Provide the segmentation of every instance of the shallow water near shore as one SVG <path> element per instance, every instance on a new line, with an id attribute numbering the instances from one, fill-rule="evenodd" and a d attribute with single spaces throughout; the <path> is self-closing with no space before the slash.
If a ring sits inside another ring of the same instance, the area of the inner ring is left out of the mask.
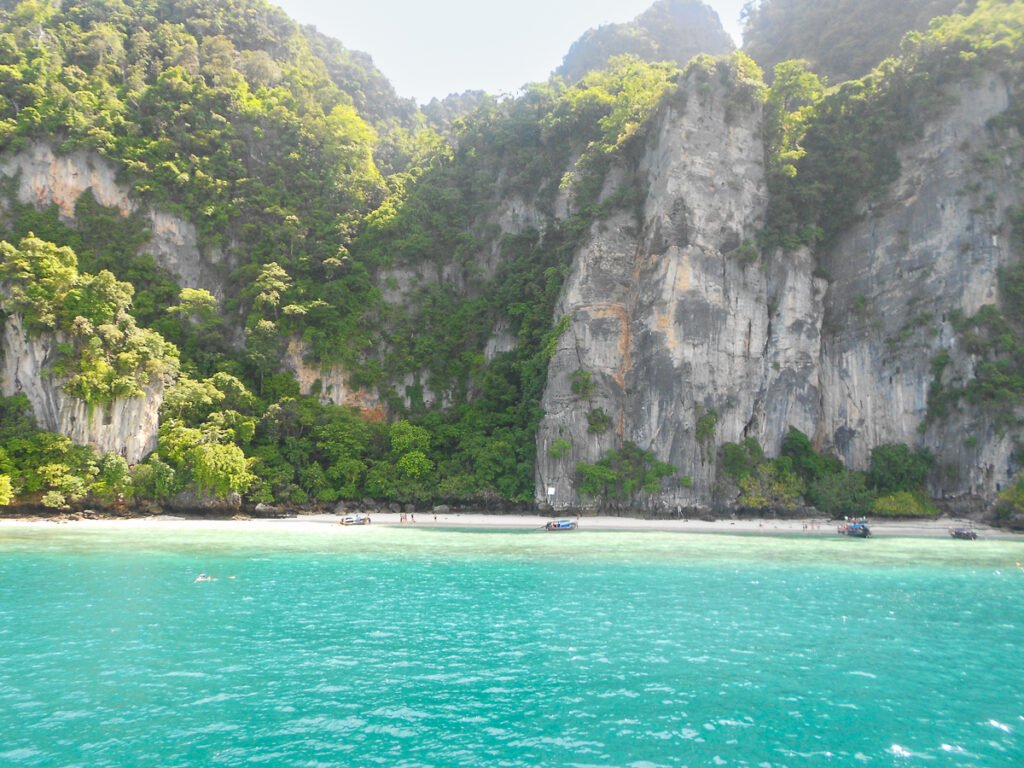
<path id="1" fill-rule="evenodd" d="M 120 530 L 43 526 L 0 528 L 0 765 L 23 766 L 779 766 L 857 765 L 1016 766 L 1024 763 L 1024 609 L 1024 542 L 819 538 L 594 532 L 557 533 L 325 527 L 318 531 Z M 217 581 L 193 583 L 201 571 Z"/>

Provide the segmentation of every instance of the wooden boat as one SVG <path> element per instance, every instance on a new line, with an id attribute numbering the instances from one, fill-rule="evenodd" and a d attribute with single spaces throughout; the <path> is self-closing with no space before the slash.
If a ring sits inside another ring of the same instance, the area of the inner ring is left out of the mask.
<path id="1" fill-rule="evenodd" d="M 545 526 L 546 531 L 555 531 L 574 530 L 579 526 L 577 521 L 566 519 L 550 520 Z"/>

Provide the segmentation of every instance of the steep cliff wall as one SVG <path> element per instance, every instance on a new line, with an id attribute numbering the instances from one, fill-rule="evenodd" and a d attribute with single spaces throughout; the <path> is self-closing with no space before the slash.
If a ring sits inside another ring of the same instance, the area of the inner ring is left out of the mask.
<path id="1" fill-rule="evenodd" d="M 58 154 L 49 143 L 35 141 L 22 151 L 0 156 L 0 178 L 16 179 L 15 193 L 18 201 L 43 209 L 55 204 L 63 221 L 73 225 L 76 202 L 85 191 L 90 190 L 100 205 L 118 210 L 125 217 L 140 209 L 140 204 L 131 197 L 128 186 L 119 182 L 117 166 L 92 152 L 80 150 L 65 154 Z M 159 265 L 168 270 L 182 287 L 206 289 L 222 298 L 230 267 L 229 260 L 221 250 L 200 245 L 197 231 L 193 225 L 176 216 L 144 206 L 144 213 L 149 225 L 150 239 L 141 249 L 153 255 Z"/>
<path id="2" fill-rule="evenodd" d="M 26 335 L 20 316 L 11 314 L 4 322 L 0 339 L 0 391 L 5 397 L 23 393 L 28 398 L 39 427 L 44 430 L 63 434 L 79 444 L 90 445 L 100 452 L 120 453 L 131 463 L 137 463 L 156 448 L 159 410 L 163 400 L 163 381 L 159 379 L 146 386 L 144 397 L 114 400 L 109 406 L 89 407 L 84 401 L 67 395 L 61 387 L 62 382 L 53 375 L 51 368 L 57 357 L 59 345 L 66 340 L 59 334 L 46 334 L 30 337 Z"/>
<path id="3" fill-rule="evenodd" d="M 1010 85 L 1001 78 L 989 76 L 952 88 L 955 104 L 944 117 L 929 125 L 923 137 L 901 153 L 902 173 L 885 202 L 865 209 L 863 219 L 820 256 L 822 267 L 832 277 L 824 312 L 827 331 L 823 344 L 821 438 L 841 454 L 849 466 L 865 468 L 872 446 L 895 441 L 931 449 L 941 464 L 956 468 L 931 489 L 936 495 L 990 501 L 1015 471 L 1013 435 L 997 429 L 981 409 L 965 406 L 951 417 L 925 426 L 932 361 L 942 352 L 949 353 L 964 378 L 971 379 L 976 361 L 962 346 L 951 322 L 955 309 L 969 316 L 998 300 L 998 271 L 1013 259 L 1006 209 L 1023 204 L 1020 153 L 1002 149 L 988 122 L 1010 106 Z M 990 162 L 978 164 L 983 154 Z"/>
<path id="4" fill-rule="evenodd" d="M 713 501 L 715 440 L 740 440 L 749 430 L 759 397 L 771 387 L 766 354 L 770 339 L 785 332 L 773 327 L 768 309 L 771 287 L 766 273 L 758 266 L 746 266 L 739 254 L 744 242 L 753 240 L 762 223 L 767 203 L 759 101 L 731 88 L 711 87 L 691 76 L 663 114 L 638 168 L 636 183 L 648 191 L 640 222 L 629 212 L 595 225 L 589 242 L 577 256 L 556 314 L 571 319 L 551 362 L 543 406 L 546 414 L 538 434 L 538 495 L 543 499 L 553 487 L 556 507 L 579 504 L 574 483 L 576 462 L 593 462 L 626 439 L 678 467 L 695 481 L 692 490 L 676 485 L 651 501 L 659 507 L 707 506 Z M 712 412 L 718 416 L 717 432 L 703 446 L 696 441 L 697 422 Z M 572 390 L 574 372 L 585 371 L 595 385 L 585 397 Z M 553 442 L 567 439 L 573 450 L 555 459 L 549 453 Z M 610 417 L 611 427 L 596 435 L 594 414 L 602 411 Z"/>
<path id="5" fill-rule="evenodd" d="M 577 255 L 556 314 L 571 319 L 551 362 L 538 438 L 537 500 L 547 500 L 553 487 L 556 508 L 585 504 L 576 491 L 576 462 L 595 462 L 610 449 L 630 440 L 693 479 L 692 489 L 671 482 L 642 502 L 659 511 L 711 507 L 730 503 L 716 474 L 715 455 L 720 444 L 754 437 L 774 456 L 790 425 L 814 437 L 820 448 L 835 450 L 851 469 L 866 469 L 872 447 L 893 442 L 928 448 L 950 469 L 931 489 L 936 495 L 962 499 L 965 506 L 989 504 L 1016 469 L 1013 436 L 995 428 L 990 417 L 966 404 L 950 418 L 925 425 L 934 358 L 947 351 L 963 379 L 970 377 L 975 360 L 963 349 L 951 324 L 953 309 L 969 315 L 998 300 L 998 270 L 1012 259 L 1007 208 L 1022 205 L 1020 153 L 1004 153 L 979 177 L 979 154 L 991 159 L 998 142 L 987 124 L 1010 105 L 1008 84 L 993 76 L 951 88 L 954 105 L 901 154 L 902 174 L 884 202 L 865 208 L 859 222 L 822 252 L 771 253 L 759 259 L 751 248 L 767 208 L 760 111 L 756 101 L 739 99 L 729 88 L 684 80 L 635 170 L 646 198 L 640 218 L 625 213 L 594 226 L 587 245 Z M 589 373 L 593 391 L 572 391 L 575 372 Z M 548 454 L 557 439 L 569 442 L 571 450 Z M 606 431 L 593 415 L 602 411 L 611 419 Z"/>
<path id="6" fill-rule="evenodd" d="M 163 397 L 163 381 L 149 384 L 143 397 L 116 400 L 108 406 L 89 407 L 85 402 L 66 394 L 50 370 L 56 358 L 58 345 L 64 340 L 58 335 L 26 336 L 19 317 L 13 314 L 4 322 L 0 342 L 0 390 L 5 396 L 21 393 L 27 395 L 40 428 L 68 436 L 77 443 L 91 445 L 100 451 L 121 453 L 131 462 L 139 461 L 156 448 L 158 414 Z M 13 180 L 16 200 L 43 209 L 56 205 L 61 218 L 74 227 L 75 203 L 89 189 L 100 205 L 117 210 L 125 217 L 140 209 L 126 186 L 118 182 L 115 165 L 86 150 L 58 155 L 49 144 L 38 142 L 17 153 L 0 157 L 0 176 Z M 218 251 L 201 247 L 194 226 L 167 213 L 145 208 L 151 237 L 142 250 L 150 253 L 185 287 L 205 288 L 222 295 L 226 277 L 224 256 Z"/>

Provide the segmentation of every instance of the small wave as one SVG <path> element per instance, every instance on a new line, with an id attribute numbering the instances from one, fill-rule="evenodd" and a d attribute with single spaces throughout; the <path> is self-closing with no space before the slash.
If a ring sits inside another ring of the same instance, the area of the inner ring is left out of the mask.
<path id="1" fill-rule="evenodd" d="M 916 753 L 898 744 L 894 744 L 888 750 L 892 755 L 906 759 L 910 759 L 914 758 L 931 760 L 932 758 L 927 755 L 920 753 Z"/>
<path id="2" fill-rule="evenodd" d="M 236 699 L 241 698 L 241 694 L 223 692 L 200 699 L 192 702 L 192 706 L 200 706 L 213 703 L 220 703 Z"/>
<path id="3" fill-rule="evenodd" d="M 877 679 L 877 675 L 868 672 L 860 671 L 851 671 L 846 674 L 853 676 L 857 676 L 864 677 L 872 679 Z"/>
<path id="4" fill-rule="evenodd" d="M 156 675 L 156 677 L 183 678 L 204 678 L 208 676 L 206 673 L 189 671 L 173 671 L 160 675 Z"/>
<path id="5" fill-rule="evenodd" d="M 21 748 L 0 753 L 0 758 L 13 761 L 27 761 L 35 758 L 43 754 L 36 749 L 28 748 Z"/>
<path id="6" fill-rule="evenodd" d="M 987 724 L 992 727 L 996 728 L 1006 733 L 1012 733 L 1013 730 L 1011 726 L 992 719 L 993 720 L 989 720 Z"/>
<path id="7" fill-rule="evenodd" d="M 978 755 L 969 752 L 961 746 L 958 746 L 946 744 L 942 744 L 941 749 L 946 753 L 959 755 L 972 758 L 978 758 Z"/>

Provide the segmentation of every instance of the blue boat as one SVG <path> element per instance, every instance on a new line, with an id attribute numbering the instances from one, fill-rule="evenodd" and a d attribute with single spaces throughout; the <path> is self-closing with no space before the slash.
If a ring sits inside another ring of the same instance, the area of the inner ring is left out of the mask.
<path id="1" fill-rule="evenodd" d="M 866 520 L 861 520 L 846 523 L 839 526 L 837 532 L 841 535 L 845 535 L 850 537 L 863 538 L 867 538 L 872 535 L 870 529 Z"/>
<path id="2" fill-rule="evenodd" d="M 566 519 L 550 520 L 545 526 L 546 531 L 553 531 L 574 530 L 579 526 L 577 521 Z"/>

